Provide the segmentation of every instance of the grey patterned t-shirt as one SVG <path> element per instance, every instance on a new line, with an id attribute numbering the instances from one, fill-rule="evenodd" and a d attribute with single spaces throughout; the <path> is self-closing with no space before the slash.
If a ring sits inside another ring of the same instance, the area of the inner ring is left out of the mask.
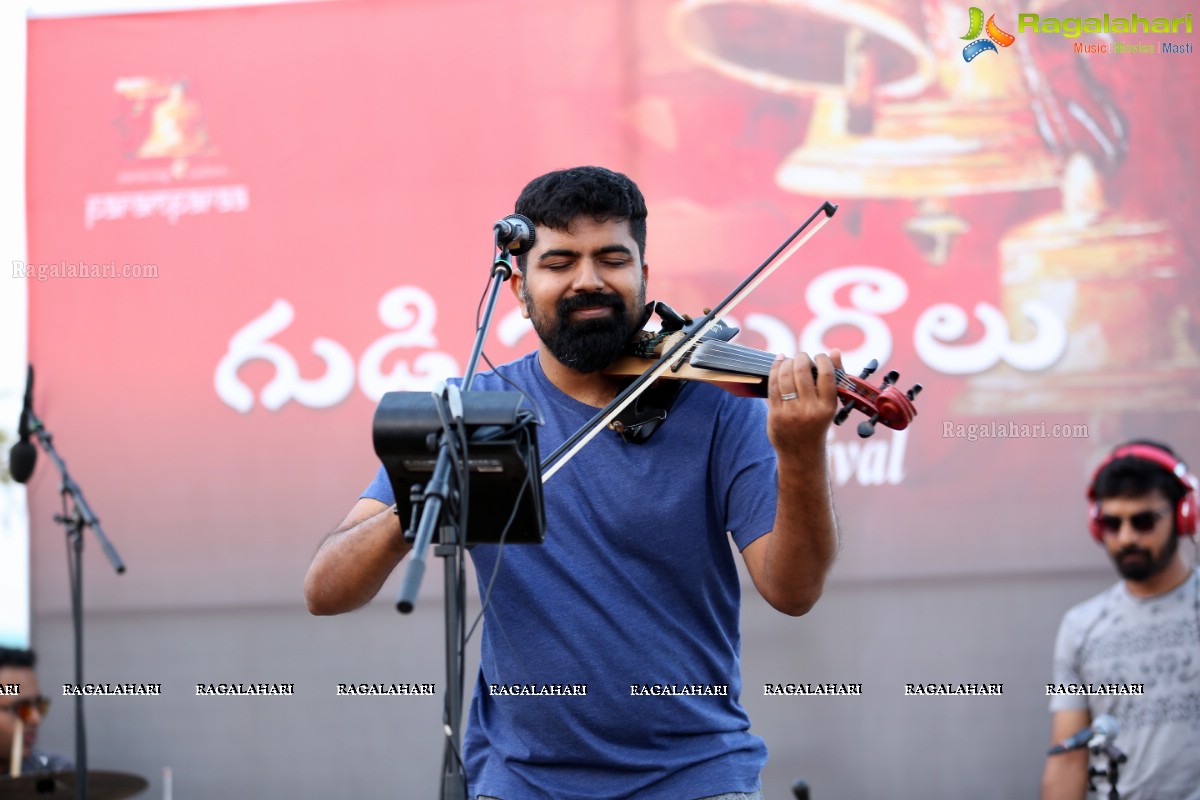
<path id="1" fill-rule="evenodd" d="M 1194 570 L 1190 578 L 1171 592 L 1152 598 L 1133 597 L 1122 582 L 1066 612 L 1055 645 L 1054 674 L 1050 710 L 1089 709 L 1093 719 L 1104 713 L 1117 718 L 1120 728 L 1114 744 L 1129 757 L 1121 767 L 1119 791 L 1123 800 L 1200 800 L 1200 570 Z M 1095 766 L 1106 767 L 1107 759 L 1092 758 Z M 1108 786 L 1099 777 L 1100 796 L 1104 796 Z M 1140 687 L 1143 694 L 1129 693 Z"/>

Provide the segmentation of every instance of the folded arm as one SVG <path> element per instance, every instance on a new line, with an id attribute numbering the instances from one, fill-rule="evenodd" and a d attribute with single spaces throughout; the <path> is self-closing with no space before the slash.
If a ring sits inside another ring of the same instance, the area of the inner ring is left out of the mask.
<path id="1" fill-rule="evenodd" d="M 304 593 L 309 612 L 315 615 L 328 615 L 344 613 L 359 608 L 373 599 L 394 569 L 412 547 L 405 542 L 399 520 L 392 507 L 371 498 L 361 498 L 353 507 L 343 522 L 322 542 L 314 556 L 305 578 Z"/>

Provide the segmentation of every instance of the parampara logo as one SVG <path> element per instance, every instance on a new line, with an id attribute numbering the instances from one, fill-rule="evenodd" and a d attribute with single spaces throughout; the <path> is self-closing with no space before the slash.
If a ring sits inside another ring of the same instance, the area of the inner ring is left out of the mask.
<path id="1" fill-rule="evenodd" d="M 996 45 L 1003 47 L 1008 47 L 1015 41 L 1015 37 L 996 26 L 994 14 L 988 18 L 985 27 L 983 11 L 977 7 L 970 7 L 969 12 L 969 28 L 967 34 L 960 38 L 966 40 L 972 40 L 963 48 L 963 57 L 966 62 L 970 62 L 980 54 L 987 51 L 998 52 Z M 978 38 L 986 30 L 988 38 L 982 39 Z"/>

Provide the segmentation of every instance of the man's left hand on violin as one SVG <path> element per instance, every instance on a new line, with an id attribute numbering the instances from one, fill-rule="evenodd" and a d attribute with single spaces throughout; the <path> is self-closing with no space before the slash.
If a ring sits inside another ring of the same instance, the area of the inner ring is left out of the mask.
<path id="1" fill-rule="evenodd" d="M 842 368 L 840 351 L 835 349 L 828 354 L 821 353 L 814 356 L 799 352 L 794 358 L 779 356 L 772 364 L 768 380 L 768 435 L 777 452 L 795 452 L 799 449 L 823 445 L 838 407 L 837 374 Z"/>

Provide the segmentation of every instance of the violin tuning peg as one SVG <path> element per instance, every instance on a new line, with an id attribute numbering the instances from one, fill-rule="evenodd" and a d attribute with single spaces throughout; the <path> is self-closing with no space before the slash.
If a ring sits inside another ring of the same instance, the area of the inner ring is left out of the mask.
<path id="1" fill-rule="evenodd" d="M 923 388 L 921 384 L 914 384 L 914 386 L 908 390 L 906 394 L 907 398 L 911 401 L 915 400 L 916 396 L 921 392 Z"/>
<path id="2" fill-rule="evenodd" d="M 860 423 L 857 428 L 858 435 L 862 438 L 868 438 L 874 434 L 875 430 L 875 425 L 879 418 L 879 414 L 874 414 L 871 418 Z"/>
<path id="3" fill-rule="evenodd" d="M 878 369 L 879 365 L 877 359 L 872 359 L 862 370 L 859 376 L 860 379 L 865 379 L 869 377 Z"/>
<path id="4" fill-rule="evenodd" d="M 898 371 L 892 370 L 885 375 L 883 379 L 882 388 L 886 388 L 896 383 L 900 377 Z"/>
<path id="5" fill-rule="evenodd" d="M 841 426 L 849 416 L 853 408 L 851 405 L 846 405 L 838 410 L 833 419 L 834 424 Z"/>

